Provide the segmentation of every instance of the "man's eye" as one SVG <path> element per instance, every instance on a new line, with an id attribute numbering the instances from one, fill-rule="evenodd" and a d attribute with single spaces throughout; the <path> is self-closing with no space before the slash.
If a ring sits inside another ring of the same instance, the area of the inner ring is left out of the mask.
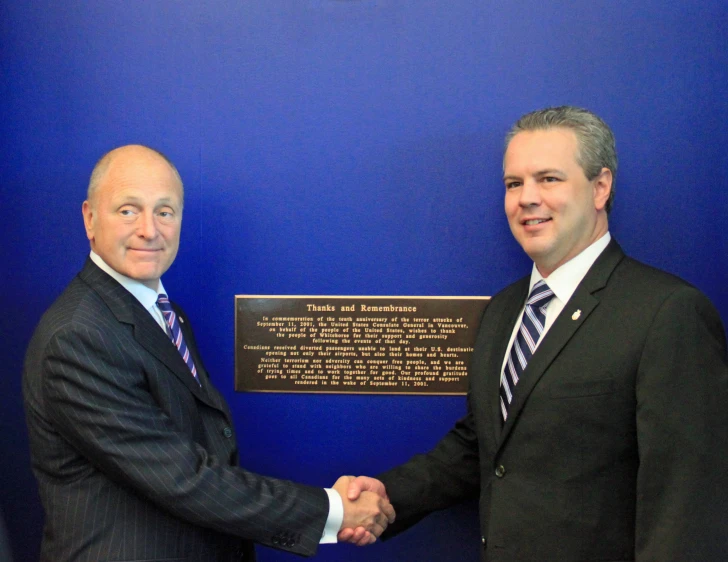
<path id="1" fill-rule="evenodd" d="M 548 183 L 560 181 L 559 178 L 558 178 L 551 176 L 545 176 L 543 179 L 544 182 L 548 182 Z"/>
<path id="2" fill-rule="evenodd" d="M 120 212 L 121 215 L 126 217 L 131 216 L 134 214 L 132 210 L 130 209 L 121 209 Z"/>
<path id="3" fill-rule="evenodd" d="M 172 212 L 170 211 L 161 211 L 160 210 L 159 215 L 161 218 L 171 218 L 174 216 Z"/>
<path id="4" fill-rule="evenodd" d="M 515 181 L 508 181 L 510 182 L 506 182 L 505 187 L 506 185 L 506 189 L 512 189 L 521 185 L 521 182 Z"/>

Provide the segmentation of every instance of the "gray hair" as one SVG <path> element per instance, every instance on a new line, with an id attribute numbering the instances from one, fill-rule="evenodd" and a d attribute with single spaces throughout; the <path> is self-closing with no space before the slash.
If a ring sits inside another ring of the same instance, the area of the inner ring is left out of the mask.
<path id="1" fill-rule="evenodd" d="M 107 152 L 98 160 L 93 169 L 91 174 L 87 191 L 87 199 L 90 203 L 95 194 L 101 181 L 105 175 L 117 151 L 121 148 L 128 148 L 126 147 L 118 147 Z M 184 193 L 184 189 L 182 179 L 176 167 L 166 155 L 156 149 L 142 145 L 135 145 L 141 148 L 150 151 L 163 159 L 169 165 L 177 179 Z"/>
<path id="2" fill-rule="evenodd" d="M 505 144 L 506 149 L 515 135 L 521 132 L 539 130 L 547 130 L 553 128 L 563 128 L 572 130 L 576 135 L 578 146 L 576 158 L 577 162 L 583 170 L 587 179 L 593 180 L 600 174 L 603 168 L 609 169 L 612 174 L 612 184 L 610 196 L 606 204 L 607 214 L 611 211 L 615 193 L 617 167 L 618 165 L 615 138 L 611 129 L 602 119 L 588 110 L 572 106 L 561 106 L 548 108 L 531 112 L 523 116 L 517 121 L 506 135 Z"/>

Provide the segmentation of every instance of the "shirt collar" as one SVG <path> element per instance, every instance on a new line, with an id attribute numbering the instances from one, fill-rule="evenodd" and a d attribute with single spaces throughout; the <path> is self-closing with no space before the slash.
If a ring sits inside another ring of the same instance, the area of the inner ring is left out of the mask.
<path id="1" fill-rule="evenodd" d="M 149 310 L 156 305 L 158 294 L 167 294 L 160 278 L 158 285 L 158 291 L 151 289 L 139 281 L 121 274 L 112 268 L 95 252 L 91 251 L 90 258 L 98 267 L 108 274 L 123 286 L 128 291 L 143 305 L 145 309 Z"/>
<path id="2" fill-rule="evenodd" d="M 612 235 L 608 232 L 576 256 L 555 270 L 545 280 L 540 273 L 534 263 L 529 288 L 529 294 L 534 285 L 540 280 L 544 279 L 557 298 L 564 303 L 568 301 L 593 264 L 609 243 Z"/>

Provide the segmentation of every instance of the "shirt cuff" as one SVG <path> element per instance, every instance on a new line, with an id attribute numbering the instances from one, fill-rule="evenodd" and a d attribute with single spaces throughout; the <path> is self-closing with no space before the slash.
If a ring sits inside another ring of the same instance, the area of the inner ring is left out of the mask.
<path id="1" fill-rule="evenodd" d="M 329 544 L 337 542 L 337 535 L 343 522 L 344 513 L 343 502 L 338 492 L 334 489 L 324 488 L 329 498 L 329 512 L 324 529 L 322 537 L 318 544 Z"/>

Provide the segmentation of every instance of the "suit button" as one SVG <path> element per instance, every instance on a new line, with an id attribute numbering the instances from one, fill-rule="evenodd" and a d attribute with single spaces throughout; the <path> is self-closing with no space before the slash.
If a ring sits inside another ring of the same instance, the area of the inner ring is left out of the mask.
<path id="1" fill-rule="evenodd" d="M 483 535 L 481 538 L 481 542 L 484 547 L 486 544 L 486 539 Z"/>
<path id="2" fill-rule="evenodd" d="M 499 465 L 495 470 L 495 475 L 499 478 L 503 478 L 506 472 L 506 470 L 504 466 L 503 465 Z"/>
<path id="3" fill-rule="evenodd" d="M 233 434 L 233 432 L 231 428 L 229 427 L 225 427 L 222 431 L 223 435 L 227 438 L 231 438 Z"/>

